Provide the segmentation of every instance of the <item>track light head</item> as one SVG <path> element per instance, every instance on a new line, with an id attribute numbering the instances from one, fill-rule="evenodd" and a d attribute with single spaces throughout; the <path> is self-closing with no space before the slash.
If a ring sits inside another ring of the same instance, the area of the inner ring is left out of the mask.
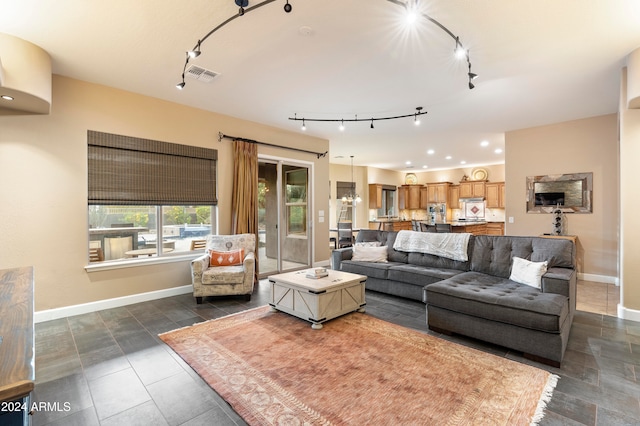
<path id="1" fill-rule="evenodd" d="M 196 58 L 201 55 L 200 47 L 201 41 L 199 40 L 196 47 L 192 50 L 187 52 L 188 56 L 191 58 Z"/>
<path id="2" fill-rule="evenodd" d="M 371 122 L 370 128 L 373 129 L 374 129 L 373 119 L 372 117 Z"/>
<path id="3" fill-rule="evenodd" d="M 478 76 L 477 74 L 470 72 L 468 74 L 470 80 L 473 80 L 477 78 Z"/>
<path id="4" fill-rule="evenodd" d="M 239 16 L 243 16 L 245 12 L 245 10 L 244 8 L 248 6 L 248 0 L 235 0 L 235 3 L 238 7 L 239 5 L 239 10 L 238 14 Z"/>
<path id="5" fill-rule="evenodd" d="M 290 13 L 292 11 L 292 7 L 289 3 L 289 1 L 287 0 L 287 1 L 284 7 L 284 11 L 287 13 Z"/>
<path id="6" fill-rule="evenodd" d="M 306 131 L 306 124 L 304 119 L 303 117 L 303 121 L 301 129 L 304 131 Z"/>
<path id="7" fill-rule="evenodd" d="M 176 87 L 178 90 L 182 90 L 185 86 L 186 84 L 184 78 L 184 72 L 182 75 L 182 81 L 176 85 Z"/>
<path id="8" fill-rule="evenodd" d="M 475 87 L 473 83 L 470 81 L 469 80 L 469 85 L 468 83 L 469 89 L 473 89 Z"/>

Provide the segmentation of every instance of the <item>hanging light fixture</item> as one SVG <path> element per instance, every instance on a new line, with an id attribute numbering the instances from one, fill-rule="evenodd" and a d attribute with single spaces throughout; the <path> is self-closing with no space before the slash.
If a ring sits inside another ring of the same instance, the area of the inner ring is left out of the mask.
<path id="1" fill-rule="evenodd" d="M 350 192 L 342 197 L 342 202 L 347 203 L 356 204 L 362 201 L 361 197 L 356 193 L 356 187 L 354 179 L 353 158 L 355 157 L 351 154 L 351 187 Z"/>
<path id="2" fill-rule="evenodd" d="M 476 87 L 470 82 L 479 76 L 471 71 L 470 52 L 463 45 L 458 36 L 441 23 L 429 15 L 420 11 L 419 4 L 419 0 L 385 0 L 389 2 L 404 8 L 410 20 L 415 21 L 421 17 L 437 26 L 455 41 L 455 46 L 454 50 L 456 55 L 459 59 L 466 59 L 469 69 L 469 89 Z M 249 0 L 234 0 L 235 5 L 239 6 L 238 12 L 210 30 L 207 34 L 200 38 L 194 48 L 188 51 L 186 57 L 183 69 L 183 74 L 185 73 L 190 60 L 198 57 L 201 53 L 201 44 L 223 27 L 248 13 L 258 9 L 277 0 L 264 0 L 254 5 L 249 6 Z M 284 7 L 285 13 L 291 13 L 292 9 L 292 5 L 286 0 Z M 183 89 L 185 85 L 184 79 L 175 86 L 179 89 Z M 314 120 L 308 119 L 308 121 L 340 121 L 340 119 L 334 120 Z M 403 117 L 385 117 L 380 119 L 394 119 Z"/>

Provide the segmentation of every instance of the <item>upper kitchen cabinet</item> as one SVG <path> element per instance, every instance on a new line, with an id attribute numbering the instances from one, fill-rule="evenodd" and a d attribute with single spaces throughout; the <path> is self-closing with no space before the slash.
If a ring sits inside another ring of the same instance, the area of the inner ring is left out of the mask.
<path id="1" fill-rule="evenodd" d="M 486 183 L 485 187 L 486 197 L 486 208 L 505 208 L 505 186 L 504 182 L 496 182 L 494 183 Z"/>
<path id="2" fill-rule="evenodd" d="M 452 184 L 449 182 L 442 182 L 438 183 L 427 183 L 427 193 L 428 203 L 444 203 L 446 204 L 449 200 L 449 186 Z"/>
<path id="3" fill-rule="evenodd" d="M 459 189 L 460 189 L 459 198 L 484 198 L 486 194 L 485 193 L 485 185 L 486 181 L 466 181 L 460 182 Z"/>
<path id="4" fill-rule="evenodd" d="M 403 185 L 398 188 L 398 201 L 399 209 L 404 209 L 415 210 L 421 208 L 421 188 L 423 188 L 423 185 Z"/>
<path id="5" fill-rule="evenodd" d="M 460 189 L 459 185 L 450 185 L 449 188 L 449 192 L 448 197 L 449 195 L 448 203 L 450 207 L 455 209 L 459 208 L 460 203 L 459 198 L 460 200 Z"/>
<path id="6" fill-rule="evenodd" d="M 382 184 L 369 184 L 369 209 L 378 209 L 382 208 Z"/>

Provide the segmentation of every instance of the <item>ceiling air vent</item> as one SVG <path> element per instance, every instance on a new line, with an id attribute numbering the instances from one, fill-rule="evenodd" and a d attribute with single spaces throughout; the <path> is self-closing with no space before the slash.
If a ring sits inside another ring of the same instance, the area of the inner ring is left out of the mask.
<path id="1" fill-rule="evenodd" d="M 220 74 L 215 72 L 195 65 L 191 65 L 185 72 L 185 77 L 187 77 L 207 83 L 211 82 L 215 77 Z"/>

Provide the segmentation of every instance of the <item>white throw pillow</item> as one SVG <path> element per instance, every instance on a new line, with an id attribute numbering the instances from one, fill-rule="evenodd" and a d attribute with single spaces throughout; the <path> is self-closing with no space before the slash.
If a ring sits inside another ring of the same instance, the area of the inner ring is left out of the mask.
<path id="1" fill-rule="evenodd" d="M 369 242 L 357 242 L 356 241 L 355 246 L 362 247 L 377 247 L 382 246 L 382 243 L 379 241 L 371 241 Z"/>
<path id="2" fill-rule="evenodd" d="M 387 263 L 387 247 L 385 246 L 374 247 L 362 246 L 354 246 L 352 253 L 352 260 L 355 261 L 372 262 Z"/>
<path id="3" fill-rule="evenodd" d="M 514 256 L 511 275 L 509 279 L 516 282 L 534 287 L 540 289 L 541 287 L 541 278 L 546 272 L 548 263 L 547 261 L 541 262 L 533 262 Z"/>

